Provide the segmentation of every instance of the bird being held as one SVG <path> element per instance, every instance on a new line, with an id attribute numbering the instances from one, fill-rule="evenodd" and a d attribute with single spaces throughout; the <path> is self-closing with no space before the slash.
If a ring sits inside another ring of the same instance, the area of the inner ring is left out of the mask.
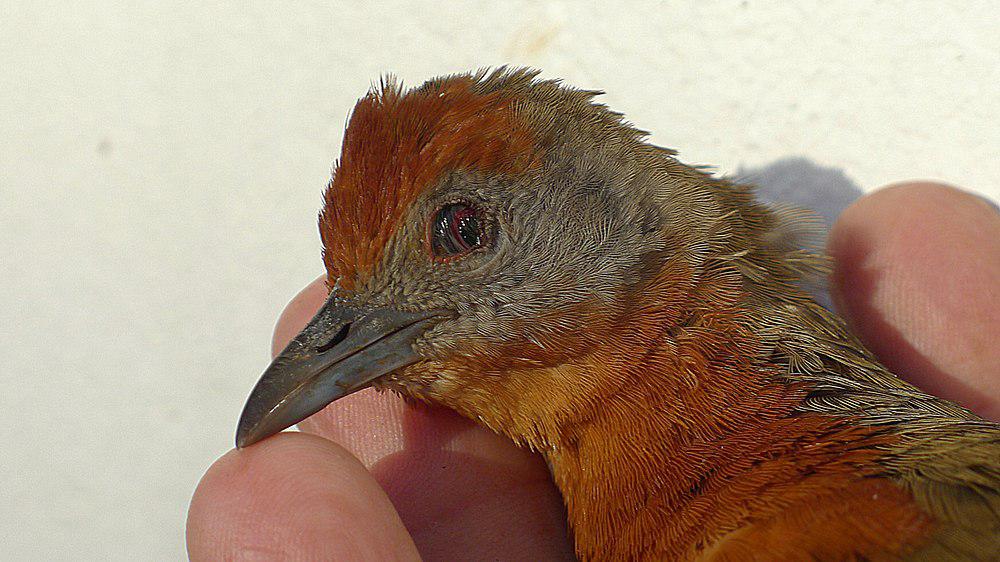
<path id="1" fill-rule="evenodd" d="M 802 284 L 826 272 L 827 258 L 799 247 L 804 214 L 765 206 L 754 199 L 752 188 L 716 178 L 681 162 L 592 98 L 599 92 L 572 89 L 527 70 L 500 70 L 435 79 L 409 91 L 388 80 L 357 102 L 319 220 L 330 297 L 310 323 L 273 362 L 252 392 L 239 423 L 236 443 L 243 448 L 296 423 L 344 395 L 369 387 L 391 390 L 413 399 L 446 406 L 542 454 L 564 499 L 578 557 L 585 560 L 994 560 L 1000 547 L 1000 428 L 945 400 L 923 393 L 886 370 L 837 317 L 811 300 Z"/>

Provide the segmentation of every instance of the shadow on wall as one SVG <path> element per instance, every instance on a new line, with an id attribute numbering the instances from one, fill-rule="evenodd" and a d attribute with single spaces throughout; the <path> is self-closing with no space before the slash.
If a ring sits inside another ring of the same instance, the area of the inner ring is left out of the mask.
<path id="1" fill-rule="evenodd" d="M 844 209 L 864 193 L 841 169 L 820 166 L 805 158 L 799 157 L 788 157 L 759 168 L 741 169 L 728 180 L 755 185 L 760 200 L 770 203 L 789 204 L 814 211 L 824 220 L 823 239 L 818 242 L 824 246 L 826 234 L 833 223 Z M 829 310 L 833 310 L 828 292 L 825 286 L 816 288 L 809 287 L 815 299 Z"/>

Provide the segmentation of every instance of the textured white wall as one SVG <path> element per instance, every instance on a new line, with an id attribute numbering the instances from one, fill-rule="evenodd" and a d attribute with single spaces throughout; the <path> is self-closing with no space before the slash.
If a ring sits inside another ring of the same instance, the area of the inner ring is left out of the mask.
<path id="1" fill-rule="evenodd" d="M 906 178 L 942 178 L 996 199 L 1000 196 L 1000 36 L 996 3 L 878 2 L 597 2 L 413 3 L 361 9 L 362 3 L 181 3 L 51 3 L 7 0 L 0 11 L 0 339 L 4 343 L 0 371 L 0 497 L 0 550 L 4 559 L 175 559 L 183 556 L 183 525 L 187 502 L 201 472 L 229 446 L 243 400 L 266 362 L 271 326 L 286 300 L 321 271 L 315 216 L 348 110 L 380 72 L 393 71 L 412 84 L 434 75 L 505 63 L 535 66 L 574 85 L 607 90 L 604 100 L 692 163 L 712 163 L 725 173 L 796 154 L 842 170 L 865 189 Z"/>

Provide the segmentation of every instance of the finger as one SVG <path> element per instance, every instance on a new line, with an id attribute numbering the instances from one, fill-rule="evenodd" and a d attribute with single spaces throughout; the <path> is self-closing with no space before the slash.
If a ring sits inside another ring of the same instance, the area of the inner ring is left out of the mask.
<path id="1" fill-rule="evenodd" d="M 360 463 L 347 452 L 329 441 L 308 435 L 291 433 L 279 435 L 246 449 L 231 451 L 218 460 L 206 473 L 195 492 L 188 515 L 187 538 L 189 556 L 193 560 L 233 560 L 256 559 L 279 560 L 419 560 L 419 555 L 405 528 L 385 494 Z"/>
<path id="2" fill-rule="evenodd" d="M 887 188 L 862 198 L 844 211 L 832 230 L 829 241 L 829 251 L 836 261 L 831 294 L 854 330 L 890 370 L 928 392 L 953 400 L 986 417 L 1000 418 L 1000 349 L 995 340 L 1000 330 L 1000 301 L 997 282 L 1000 277 L 1000 215 L 984 201 L 954 188 L 933 183 L 908 183 Z"/>
<path id="3" fill-rule="evenodd" d="M 567 536 L 565 514 L 560 497 L 540 457 L 446 409 L 407 403 L 395 394 L 365 390 L 337 401 L 299 425 L 301 430 L 336 441 L 362 461 L 389 496 L 425 559 L 455 559 L 474 551 L 488 552 L 500 559 L 571 559 L 571 547 Z M 309 285 L 288 306 L 276 326 L 273 349 L 278 352 L 305 325 L 326 298 L 325 284 L 322 278 Z"/>

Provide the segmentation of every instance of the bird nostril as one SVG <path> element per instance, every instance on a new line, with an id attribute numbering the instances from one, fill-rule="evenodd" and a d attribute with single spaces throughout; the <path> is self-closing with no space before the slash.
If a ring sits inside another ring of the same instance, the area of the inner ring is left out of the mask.
<path id="1" fill-rule="evenodd" d="M 351 323 L 349 322 L 342 326 L 330 341 L 316 348 L 316 353 L 323 353 L 331 349 L 346 339 L 350 329 Z"/>

